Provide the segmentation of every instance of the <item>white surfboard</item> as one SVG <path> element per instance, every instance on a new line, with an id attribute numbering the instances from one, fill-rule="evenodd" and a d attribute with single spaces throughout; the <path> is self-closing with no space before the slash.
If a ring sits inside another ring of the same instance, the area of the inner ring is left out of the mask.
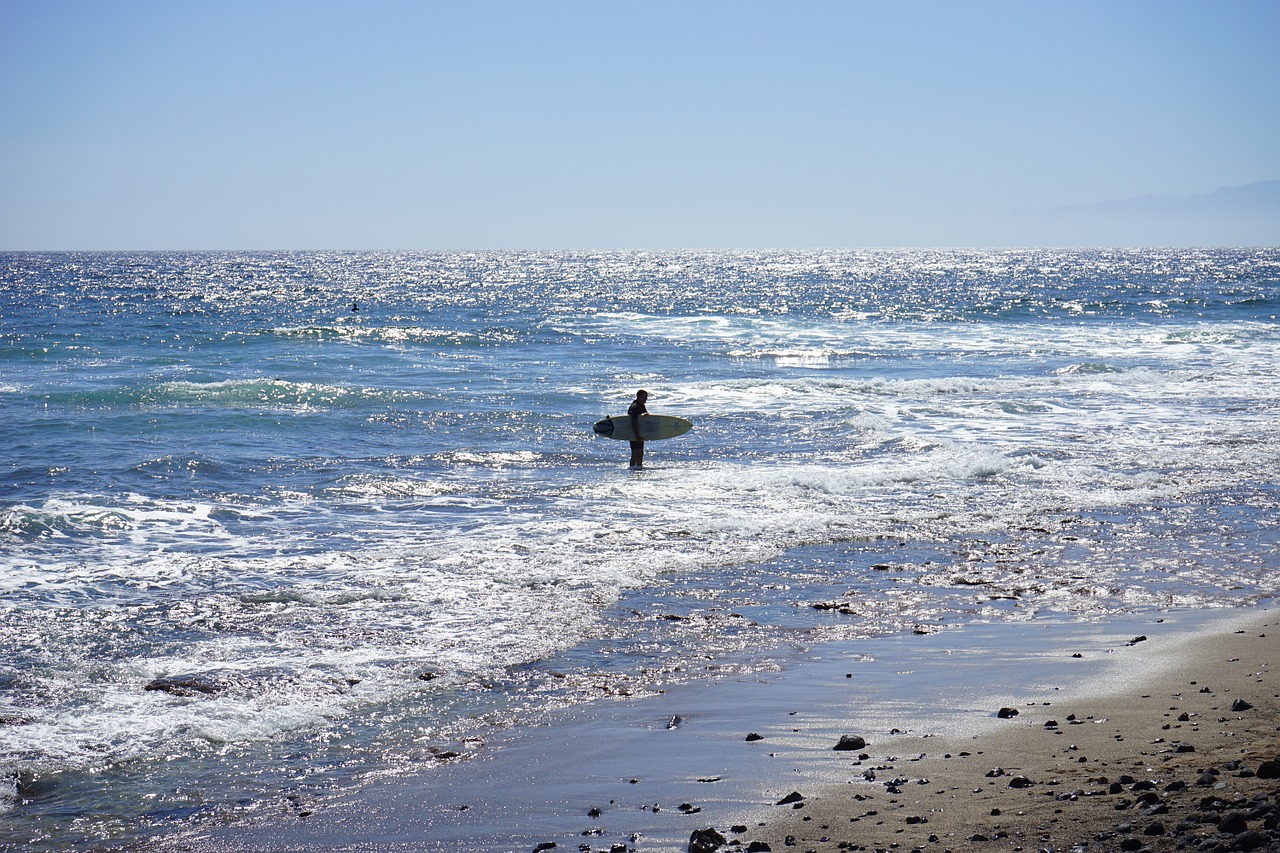
<path id="1" fill-rule="evenodd" d="M 641 415 L 638 420 L 640 427 L 640 440 L 649 441 L 668 439 L 685 433 L 691 430 L 693 425 L 690 421 L 678 417 L 663 415 Z M 628 441 L 635 440 L 632 431 L 631 421 L 629 415 L 619 415 L 603 418 L 592 427 L 595 434 L 608 438 Z"/>

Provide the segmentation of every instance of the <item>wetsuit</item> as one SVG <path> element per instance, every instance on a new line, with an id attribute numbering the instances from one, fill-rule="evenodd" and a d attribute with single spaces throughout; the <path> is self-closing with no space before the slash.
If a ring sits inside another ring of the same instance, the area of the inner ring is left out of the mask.
<path id="1" fill-rule="evenodd" d="M 645 402 L 638 396 L 628 408 L 627 413 L 630 419 L 633 435 L 638 437 L 640 435 L 639 422 L 640 416 L 647 414 L 647 408 Z M 643 467 L 644 441 L 640 440 L 632 440 L 630 443 L 631 449 L 630 467 Z"/>

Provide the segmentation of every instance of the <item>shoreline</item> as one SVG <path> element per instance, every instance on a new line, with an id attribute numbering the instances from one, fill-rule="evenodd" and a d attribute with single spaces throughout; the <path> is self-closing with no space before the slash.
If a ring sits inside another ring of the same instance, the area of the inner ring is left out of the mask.
<path id="1" fill-rule="evenodd" d="M 885 757 L 884 745 L 869 746 L 844 767 L 847 782 L 808 786 L 786 813 L 779 810 L 737 836 L 752 838 L 746 849 L 818 852 L 844 850 L 1020 851 L 1024 850 L 1241 851 L 1280 849 L 1280 690 L 1273 665 L 1280 637 L 1280 611 L 1252 609 L 1244 615 L 1187 636 L 1143 637 L 1144 645 L 1116 670 L 1069 692 L 1049 694 L 1012 709 L 1019 712 L 969 739 L 897 739 L 891 749 L 912 758 Z"/>
<path id="2" fill-rule="evenodd" d="M 630 700 L 603 700 L 494 737 L 479 756 L 385 780 L 298 808 L 296 801 L 273 813 L 184 829 L 148 845 L 148 849 L 194 851 L 408 850 L 480 853 L 531 850 L 685 853 L 693 832 L 713 827 L 725 840 L 721 849 L 779 851 L 1033 849 L 1091 840 L 1091 849 L 1116 849 L 1092 838 L 1140 815 L 1137 806 L 1118 812 L 1122 797 L 1136 802 L 1137 792 L 1099 795 L 1097 777 L 1147 779 L 1146 764 L 1164 771 L 1215 761 L 1210 745 L 1218 714 L 1233 719 L 1234 730 L 1224 749 L 1258 743 L 1238 759 L 1248 763 L 1277 744 L 1278 704 L 1266 653 L 1280 637 L 1280 611 L 1254 606 L 1239 609 L 1132 615 L 1099 622 L 1056 620 L 960 626 L 927 636 L 899 636 L 816 646 L 779 672 L 675 687 L 662 695 Z M 1246 697 L 1256 709 L 1239 715 L 1214 711 L 1225 698 Z M 867 739 L 861 752 L 832 750 L 845 733 Z M 1160 752 L 1163 746 L 1195 737 L 1196 753 Z M 1195 725 L 1164 716 L 1181 700 Z M 1207 694 L 1185 692 L 1191 679 L 1212 688 Z M 1241 667 L 1217 660 L 1229 645 Z M 1004 705 L 1020 710 L 1011 720 L 996 717 Z M 1026 788 L 1006 787 L 1018 775 L 1035 783 Z M 1197 803 L 1204 793 L 1191 779 L 1187 790 Z M 802 799 L 775 806 L 795 791 Z M 1144 700 L 1128 696 L 1140 684 Z"/>

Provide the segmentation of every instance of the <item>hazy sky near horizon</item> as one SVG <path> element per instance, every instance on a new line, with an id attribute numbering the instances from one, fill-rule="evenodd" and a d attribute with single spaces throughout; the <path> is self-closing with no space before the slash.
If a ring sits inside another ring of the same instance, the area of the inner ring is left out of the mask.
<path id="1" fill-rule="evenodd" d="M 0 249 L 428 249 L 1016 245 L 1009 214 L 1148 195 L 1193 195 L 1280 176 L 1280 3 L 1274 0 L 1006 2 L 825 2 L 539 0 L 456 2 L 293 0 L 119 0 L 0 0 Z"/>

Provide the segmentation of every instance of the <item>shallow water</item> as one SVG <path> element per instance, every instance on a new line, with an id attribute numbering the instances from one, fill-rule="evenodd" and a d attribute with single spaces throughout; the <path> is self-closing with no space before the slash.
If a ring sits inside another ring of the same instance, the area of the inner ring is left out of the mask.
<path id="1" fill-rule="evenodd" d="M 716 672 L 762 668 L 822 640 L 923 631 L 964 622 L 1098 617 L 1171 607 L 1228 607 L 1274 595 L 1279 584 L 1275 466 L 1280 457 L 1280 251 L 876 252 L 389 254 L 0 254 L 0 633 L 0 761 L 5 843 L 40 837 L 51 848 L 110 843 L 299 789 L 339 788 L 467 746 L 467 737 L 604 695 L 637 694 Z M 693 433 L 649 446 L 647 470 L 626 472 L 627 445 L 592 436 L 593 420 L 622 411 L 638 386 L 651 391 L 650 409 L 693 419 Z M 180 696 L 142 689 L 156 678 L 195 675 L 214 692 Z"/>

